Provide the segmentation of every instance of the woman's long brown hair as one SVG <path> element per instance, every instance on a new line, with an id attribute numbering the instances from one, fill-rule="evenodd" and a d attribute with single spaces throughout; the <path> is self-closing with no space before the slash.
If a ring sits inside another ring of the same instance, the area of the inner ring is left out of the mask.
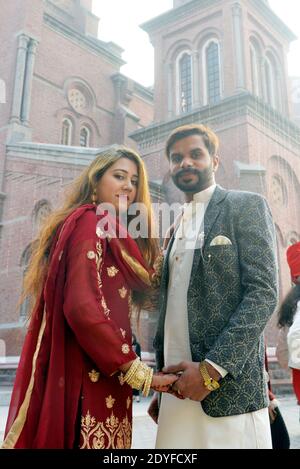
<path id="1" fill-rule="evenodd" d="M 147 175 L 144 164 L 140 156 L 134 151 L 125 147 L 119 146 L 112 146 L 97 155 L 94 160 L 73 183 L 67 194 L 63 205 L 48 216 L 43 225 L 36 240 L 32 244 L 31 256 L 28 268 L 24 279 L 23 292 L 20 302 L 29 297 L 31 301 L 31 308 L 42 291 L 47 274 L 49 263 L 49 255 L 53 239 L 59 227 L 72 211 L 83 205 L 92 203 L 92 195 L 97 184 L 108 169 L 121 158 L 127 158 L 136 163 L 138 170 L 138 186 L 135 202 L 143 203 L 146 208 L 148 228 L 148 238 L 140 238 L 136 240 L 142 254 L 149 266 L 152 266 L 158 253 L 158 242 L 155 235 L 154 222 L 149 190 Z M 137 295 L 137 303 L 139 303 Z"/>

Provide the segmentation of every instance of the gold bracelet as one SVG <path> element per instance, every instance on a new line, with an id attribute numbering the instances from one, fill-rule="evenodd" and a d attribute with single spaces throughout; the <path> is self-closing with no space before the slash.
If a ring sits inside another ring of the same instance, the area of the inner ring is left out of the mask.
<path id="1" fill-rule="evenodd" d="M 199 370 L 204 382 L 204 386 L 210 391 L 214 391 L 220 388 L 220 384 L 215 379 L 211 378 L 206 367 L 205 362 L 200 362 L 199 365 Z"/>
<path id="2" fill-rule="evenodd" d="M 140 390 L 144 386 L 144 391 L 142 392 L 147 392 L 147 396 L 149 394 L 152 380 L 153 370 L 144 363 L 142 363 L 138 357 L 132 364 L 123 379 L 126 383 L 134 389 Z"/>
<path id="3" fill-rule="evenodd" d="M 127 371 L 123 379 L 124 381 L 128 383 L 132 378 L 138 368 L 140 363 L 140 359 L 138 358 L 136 358 L 130 367 Z"/>
<path id="4" fill-rule="evenodd" d="M 153 369 L 149 367 L 148 366 L 148 370 L 146 380 L 145 380 L 142 394 L 145 398 L 146 397 L 149 395 L 152 381 L 153 377 Z"/>
<path id="5" fill-rule="evenodd" d="M 126 374 L 124 378 L 125 382 L 135 389 L 140 390 L 146 378 L 147 367 L 148 366 L 138 360 L 137 362 L 132 364 L 132 366 Z"/>

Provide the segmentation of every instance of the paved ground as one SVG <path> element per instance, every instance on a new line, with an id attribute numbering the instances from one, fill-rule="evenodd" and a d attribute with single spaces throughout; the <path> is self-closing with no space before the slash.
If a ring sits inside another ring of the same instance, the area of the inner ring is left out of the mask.
<path id="1" fill-rule="evenodd" d="M 142 399 L 141 403 L 135 403 L 134 406 L 133 440 L 133 448 L 140 449 L 152 449 L 155 447 L 156 427 L 155 423 L 152 420 L 147 414 L 147 410 L 149 403 L 149 399 Z M 299 419 L 300 415 L 300 406 L 297 406 L 296 400 L 294 396 L 289 396 L 276 399 L 279 401 L 281 411 L 289 431 L 291 442 L 291 449 L 300 449 L 300 423 Z"/>
<path id="2" fill-rule="evenodd" d="M 153 449 L 155 445 L 156 430 L 156 426 L 147 414 L 147 410 L 149 403 L 149 398 L 145 399 L 142 398 L 139 403 L 134 402 L 134 408 L 133 412 L 134 416 L 133 429 L 133 448 L 138 449 Z M 291 440 L 291 449 L 300 449 L 300 429 L 299 414 L 300 408 L 296 403 L 296 399 L 292 396 L 277 399 L 280 401 L 280 408 L 288 428 Z M 7 406 L 0 406 L 0 442 L 2 441 L 8 408 Z"/>

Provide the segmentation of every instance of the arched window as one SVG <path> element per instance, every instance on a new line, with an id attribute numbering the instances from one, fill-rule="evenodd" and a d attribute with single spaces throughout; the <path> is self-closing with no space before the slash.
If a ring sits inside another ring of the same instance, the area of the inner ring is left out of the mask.
<path id="1" fill-rule="evenodd" d="M 268 57 L 265 58 L 264 69 L 264 82 L 265 96 L 264 96 L 266 103 L 275 108 L 276 108 L 276 92 L 275 94 L 276 86 L 275 71 L 272 63 Z"/>
<path id="2" fill-rule="evenodd" d="M 251 43 L 250 44 L 250 50 L 251 70 L 251 79 L 252 91 L 253 95 L 258 96 L 260 96 L 260 82 L 259 75 L 260 77 L 259 70 L 259 61 L 258 52 L 255 46 Z"/>
<path id="3" fill-rule="evenodd" d="M 80 131 L 80 146 L 83 147 L 89 147 L 90 145 L 90 132 L 88 128 L 86 127 L 82 127 Z"/>
<path id="4" fill-rule="evenodd" d="M 0 104 L 5 104 L 6 102 L 6 88 L 4 80 L 0 79 Z"/>
<path id="5" fill-rule="evenodd" d="M 221 99 L 221 78 L 220 55 L 220 49 L 219 42 L 214 39 L 206 43 L 204 47 L 203 60 L 204 82 L 204 104 L 214 104 L 218 103 Z"/>
<path id="6" fill-rule="evenodd" d="M 52 211 L 51 206 L 47 200 L 42 200 L 38 202 L 37 202 L 34 209 L 33 214 L 34 220 L 33 220 L 35 231 L 38 231 L 44 222 L 51 212 Z"/>
<path id="7" fill-rule="evenodd" d="M 177 61 L 177 114 L 188 112 L 192 109 L 193 98 L 192 89 L 192 58 L 190 52 L 184 51 L 178 56 Z"/>
<path id="8" fill-rule="evenodd" d="M 21 266 L 23 277 L 23 281 L 24 283 L 24 278 L 26 274 L 28 267 L 30 259 L 31 253 L 31 245 L 29 245 L 25 250 L 22 255 L 20 264 Z M 28 318 L 30 304 L 30 300 L 29 297 L 25 297 L 20 307 L 20 321 L 23 322 Z M 22 289 L 23 291 L 23 286 Z"/>
<path id="9" fill-rule="evenodd" d="M 67 118 L 66 118 L 63 120 L 62 127 L 61 144 L 64 145 L 71 145 L 72 143 L 72 130 L 73 126 L 71 120 Z"/>
<path id="10" fill-rule="evenodd" d="M 288 202 L 288 192 L 287 187 L 281 176 L 277 174 L 274 174 L 271 180 L 270 193 L 270 197 L 273 204 L 279 208 L 287 206 Z"/>

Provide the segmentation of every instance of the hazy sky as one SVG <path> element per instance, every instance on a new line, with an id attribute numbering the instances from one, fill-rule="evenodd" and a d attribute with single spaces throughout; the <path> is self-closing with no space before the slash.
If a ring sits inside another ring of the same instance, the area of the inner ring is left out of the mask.
<path id="1" fill-rule="evenodd" d="M 139 28 L 140 24 L 172 8 L 173 0 L 93 0 L 94 6 L 94 13 L 100 17 L 99 38 L 106 41 L 114 41 L 124 49 L 123 57 L 127 64 L 120 70 L 125 74 L 146 86 L 152 85 L 154 80 L 153 76 L 154 70 L 153 59 L 153 48 L 146 33 Z M 300 12 L 300 4 L 299 0 L 268 0 L 271 6 L 275 12 L 289 27 L 300 39 L 300 24 L 299 20 Z M 300 76 L 300 40 L 292 42 L 289 58 L 289 74 L 292 76 Z"/>

